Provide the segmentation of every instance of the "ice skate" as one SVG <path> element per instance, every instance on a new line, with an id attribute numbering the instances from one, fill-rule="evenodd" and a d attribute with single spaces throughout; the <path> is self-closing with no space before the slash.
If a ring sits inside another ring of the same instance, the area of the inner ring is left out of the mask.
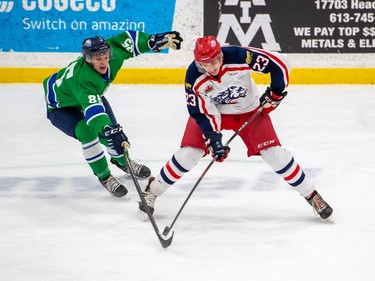
<path id="1" fill-rule="evenodd" d="M 145 200 L 149 209 L 151 214 L 153 214 L 154 210 L 154 204 L 157 197 L 157 196 L 152 193 L 150 189 L 150 184 L 156 179 L 153 177 L 152 176 L 149 180 L 148 184 L 145 189 L 142 193 Z M 142 201 L 140 201 L 139 204 L 138 215 L 140 219 L 144 221 L 147 220 L 148 216 L 147 212 L 144 205 Z"/>
<path id="2" fill-rule="evenodd" d="M 120 183 L 116 178 L 111 175 L 106 179 L 101 179 L 99 178 L 100 183 L 114 196 L 117 197 L 122 197 L 126 195 L 128 191 L 125 187 L 125 186 Z"/>
<path id="3" fill-rule="evenodd" d="M 131 163 L 135 176 L 139 177 L 140 178 L 146 178 L 150 176 L 151 172 L 151 170 L 146 166 L 138 163 L 134 161 L 131 161 Z M 129 174 L 130 174 L 129 168 L 127 167 L 123 167 L 117 163 L 114 159 L 113 160 L 111 157 L 110 162 L 115 165 L 126 173 Z"/>
<path id="4" fill-rule="evenodd" d="M 333 212 L 333 210 L 328 203 L 323 200 L 319 193 L 315 190 L 314 191 L 308 198 L 305 199 L 309 202 L 308 203 L 313 207 L 313 210 L 315 214 L 320 216 L 322 219 L 326 219 L 330 217 Z"/>

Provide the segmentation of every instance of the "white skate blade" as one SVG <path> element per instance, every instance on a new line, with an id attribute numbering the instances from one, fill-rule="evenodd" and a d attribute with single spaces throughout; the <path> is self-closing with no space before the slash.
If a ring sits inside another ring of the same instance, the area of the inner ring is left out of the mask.
<path id="1" fill-rule="evenodd" d="M 331 224 L 335 223 L 334 216 L 332 213 L 327 219 L 324 220 L 328 223 L 333 223 Z"/>

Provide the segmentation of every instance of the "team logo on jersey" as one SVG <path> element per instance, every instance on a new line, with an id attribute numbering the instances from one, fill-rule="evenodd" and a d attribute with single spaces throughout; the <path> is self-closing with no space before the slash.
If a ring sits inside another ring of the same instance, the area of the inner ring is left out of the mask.
<path id="1" fill-rule="evenodd" d="M 247 89 L 243 87 L 234 86 L 228 87 L 225 91 L 218 93 L 218 95 L 212 99 L 216 102 L 220 104 L 232 104 L 237 103 L 239 98 L 243 98 L 245 97 L 247 93 Z"/>
<path id="2" fill-rule="evenodd" d="M 214 88 L 212 83 L 208 82 L 209 83 L 205 84 L 204 88 L 200 91 L 203 96 L 208 97 L 209 97 L 210 93 L 213 92 Z"/>
<path id="3" fill-rule="evenodd" d="M 213 91 L 213 85 L 212 84 L 208 84 L 204 89 L 204 93 L 208 94 L 209 93 Z"/>

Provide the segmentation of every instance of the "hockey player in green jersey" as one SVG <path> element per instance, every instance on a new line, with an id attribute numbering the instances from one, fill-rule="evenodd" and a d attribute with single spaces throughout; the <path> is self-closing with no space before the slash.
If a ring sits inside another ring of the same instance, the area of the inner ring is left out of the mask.
<path id="1" fill-rule="evenodd" d="M 115 78 L 124 61 L 150 51 L 156 52 L 165 48 L 179 49 L 183 40 L 178 32 L 174 31 L 150 35 L 143 32 L 133 31 L 127 31 L 106 40 L 99 36 L 85 39 L 82 44 L 82 56 L 72 62 L 66 67 L 46 78 L 43 83 L 47 108 L 47 117 L 52 124 L 67 135 L 76 139 L 81 143 L 84 157 L 101 184 L 113 195 L 120 198 L 127 194 L 127 189 L 112 175 L 102 147 L 104 144 L 110 157 L 110 162 L 127 173 L 129 172 L 123 155 L 124 147 L 129 147 L 130 143 L 122 128 L 117 122 L 114 114 L 107 100 L 104 96 L 105 91 Z M 143 178 L 149 177 L 151 173 L 150 169 L 144 165 L 130 161 L 136 176 Z"/>

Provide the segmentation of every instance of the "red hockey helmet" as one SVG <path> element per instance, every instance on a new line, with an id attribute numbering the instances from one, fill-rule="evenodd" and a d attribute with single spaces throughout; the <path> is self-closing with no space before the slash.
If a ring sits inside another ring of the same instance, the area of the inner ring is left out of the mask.
<path id="1" fill-rule="evenodd" d="M 208 63 L 215 59 L 215 58 L 221 54 L 221 48 L 220 44 L 214 36 L 206 36 L 197 39 L 194 51 L 194 55 L 195 59 L 198 63 Z"/>

